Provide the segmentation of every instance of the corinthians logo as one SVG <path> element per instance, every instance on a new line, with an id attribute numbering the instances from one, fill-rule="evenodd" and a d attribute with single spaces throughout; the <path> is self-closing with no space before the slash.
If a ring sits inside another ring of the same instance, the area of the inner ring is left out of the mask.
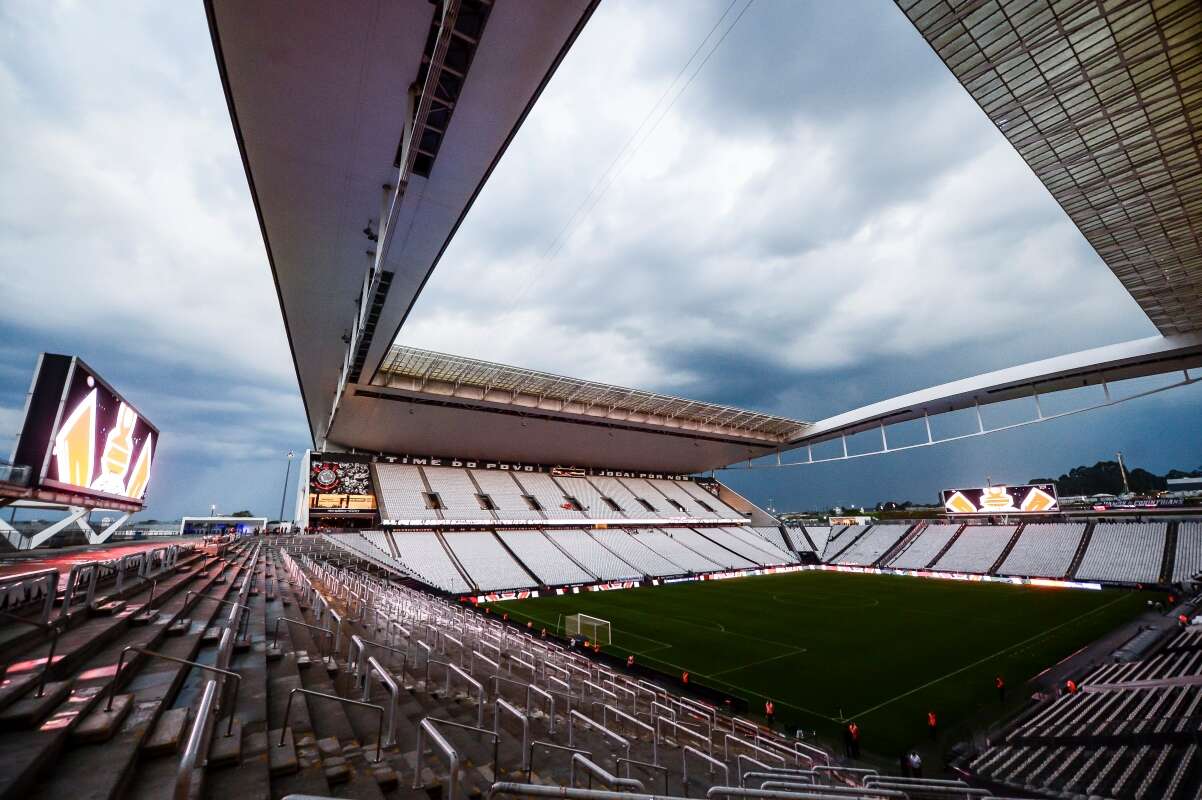
<path id="1" fill-rule="evenodd" d="M 154 434 L 148 432 L 135 460 L 133 436 L 139 417 L 133 409 L 121 401 L 114 423 L 107 433 L 98 468 L 96 457 L 98 414 L 98 392 L 90 375 L 86 381 L 91 390 L 69 415 L 54 438 L 54 454 L 58 477 L 61 482 L 109 494 L 139 499 L 143 496 L 150 476 Z"/>

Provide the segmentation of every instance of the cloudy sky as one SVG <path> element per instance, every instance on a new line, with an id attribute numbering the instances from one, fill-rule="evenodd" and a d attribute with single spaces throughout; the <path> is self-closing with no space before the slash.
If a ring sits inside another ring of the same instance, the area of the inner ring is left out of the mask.
<path id="1" fill-rule="evenodd" d="M 1024 164 L 891 2 L 604 1 L 522 129 L 445 256 L 400 338 L 407 344 L 812 419 L 921 387 L 1037 358 L 1154 334 L 1155 330 Z M 8 453 L 38 351 L 77 352 L 133 399 L 164 431 L 147 517 L 247 508 L 272 517 L 278 512 L 287 449 L 308 446 L 306 426 L 264 252 L 220 86 L 201 4 L 26 3 L 0 6 L 0 297 L 0 453 Z M 941 486 L 1052 475 L 1123 451 L 1131 463 L 1158 470 L 1202 463 L 1202 391 L 1193 386 L 1099 412 L 967 442 L 838 464 L 723 475 L 758 501 L 794 508 L 902 497 L 930 499 Z M 1025 409 L 997 409 L 994 422 L 1011 421 Z"/>

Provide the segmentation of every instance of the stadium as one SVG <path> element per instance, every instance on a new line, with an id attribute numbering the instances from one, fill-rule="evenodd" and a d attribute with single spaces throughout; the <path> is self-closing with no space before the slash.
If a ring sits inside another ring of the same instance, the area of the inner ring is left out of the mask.
<path id="1" fill-rule="evenodd" d="M 947 487 L 936 515 L 907 519 L 789 521 L 718 479 L 726 469 L 778 469 L 874 457 L 1041 424 L 1195 383 L 1202 377 L 1202 10 L 1193 0 L 897 0 L 895 5 L 1052 195 L 1160 334 L 1015 365 L 807 421 L 403 345 L 396 339 L 475 200 L 597 7 L 596 0 L 455 0 L 313 4 L 204 0 L 213 54 L 274 283 L 312 440 L 298 460 L 291 525 L 250 517 L 197 517 L 133 540 L 117 534 L 145 506 L 163 432 L 81 355 L 41 353 L 10 464 L 0 464 L 0 507 L 58 510 L 63 518 L 36 531 L 0 521 L 0 798 L 367 798 L 553 797 L 592 800 L 631 798 L 1194 798 L 1202 796 L 1202 513 L 1171 503 L 1071 509 L 1051 483 Z M 991 427 L 981 409 L 1029 400 L 1030 417 Z M 974 430 L 938 437 L 931 420 L 971 413 Z M 1086 407 L 1049 411 L 1060 392 L 1092 392 Z"/>

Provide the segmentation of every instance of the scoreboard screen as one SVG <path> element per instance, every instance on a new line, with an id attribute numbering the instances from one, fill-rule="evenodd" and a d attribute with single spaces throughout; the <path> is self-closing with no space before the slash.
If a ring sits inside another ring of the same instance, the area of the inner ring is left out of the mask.
<path id="1" fill-rule="evenodd" d="M 1013 486 L 996 486 L 966 489 L 951 489 L 942 491 L 943 508 L 950 514 L 979 515 L 1017 513 L 1046 513 L 1059 511 L 1055 485 L 1050 483 Z"/>

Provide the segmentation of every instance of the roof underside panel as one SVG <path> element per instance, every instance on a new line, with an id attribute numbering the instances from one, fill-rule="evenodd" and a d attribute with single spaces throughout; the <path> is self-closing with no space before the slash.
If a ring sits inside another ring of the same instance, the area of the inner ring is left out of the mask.
<path id="1" fill-rule="evenodd" d="M 528 0 L 491 4 L 477 0 L 420 1 L 364 0 L 348 3 L 289 0 L 205 0 L 222 81 L 272 269 L 312 433 L 322 439 L 344 373 L 372 375 L 456 229 L 528 111 L 594 8 L 596 0 Z M 437 99 L 417 134 L 414 122 L 426 84 Z M 381 238 L 380 221 L 388 210 L 396 215 L 388 236 Z M 438 45 L 441 20 L 451 31 L 445 51 Z M 436 63 L 438 81 L 425 81 Z"/>
<path id="2" fill-rule="evenodd" d="M 1016 149 L 1162 333 L 1168 336 L 1202 329 L 1202 2 L 1187 0 L 896 0 L 899 6 Z"/>

